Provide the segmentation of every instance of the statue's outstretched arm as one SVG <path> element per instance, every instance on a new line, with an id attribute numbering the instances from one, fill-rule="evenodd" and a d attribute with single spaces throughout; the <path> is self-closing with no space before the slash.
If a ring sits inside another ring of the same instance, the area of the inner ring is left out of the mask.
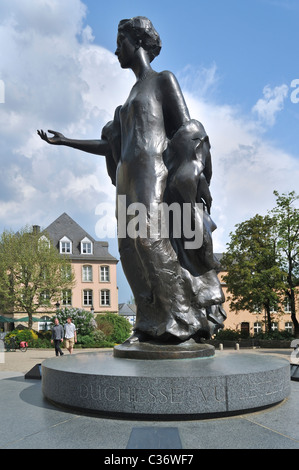
<path id="1" fill-rule="evenodd" d="M 103 139 L 99 140 L 78 140 L 66 138 L 64 135 L 56 131 L 48 130 L 49 133 L 53 134 L 53 137 L 49 137 L 45 131 L 41 130 L 36 131 L 41 138 L 41 139 L 52 145 L 62 145 L 71 147 L 79 150 L 98 155 L 106 155 L 109 149 L 109 145 L 107 141 Z"/>

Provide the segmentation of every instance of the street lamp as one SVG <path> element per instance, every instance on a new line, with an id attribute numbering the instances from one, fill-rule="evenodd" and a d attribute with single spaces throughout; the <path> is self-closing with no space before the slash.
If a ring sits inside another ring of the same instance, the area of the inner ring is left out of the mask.
<path id="1" fill-rule="evenodd" d="M 93 304 L 90 309 L 93 316 L 94 312 L 94 309 Z"/>

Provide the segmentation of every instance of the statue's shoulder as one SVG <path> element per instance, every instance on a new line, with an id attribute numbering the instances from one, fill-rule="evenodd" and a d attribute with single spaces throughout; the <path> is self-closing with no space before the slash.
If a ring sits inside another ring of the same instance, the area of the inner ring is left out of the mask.
<path id="1" fill-rule="evenodd" d="M 177 81 L 175 76 L 172 72 L 168 70 L 165 70 L 158 73 L 158 76 L 161 81 L 169 82 L 173 81 L 175 82 Z"/>
<path id="2" fill-rule="evenodd" d="M 166 70 L 159 73 L 158 74 L 158 78 L 160 89 L 166 94 L 176 92 L 180 89 L 179 86 L 178 82 L 175 76 L 171 71 Z"/>

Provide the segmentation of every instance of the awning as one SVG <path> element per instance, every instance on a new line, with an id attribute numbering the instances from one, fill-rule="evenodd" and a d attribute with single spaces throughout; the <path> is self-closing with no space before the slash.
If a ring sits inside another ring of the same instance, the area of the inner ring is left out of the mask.
<path id="1" fill-rule="evenodd" d="M 5 316 L 0 315 L 0 323 L 11 322 L 11 323 L 15 321 L 13 318 L 3 317 Z"/>
<path id="2" fill-rule="evenodd" d="M 28 317 L 16 318 L 13 320 L 16 322 L 27 322 L 29 321 L 29 317 L 27 316 Z M 42 318 L 32 317 L 32 321 L 37 322 L 44 321 L 40 319 Z"/>

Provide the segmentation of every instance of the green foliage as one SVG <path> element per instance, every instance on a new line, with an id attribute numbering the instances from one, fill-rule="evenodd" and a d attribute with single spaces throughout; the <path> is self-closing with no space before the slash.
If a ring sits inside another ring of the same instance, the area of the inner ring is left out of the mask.
<path id="1" fill-rule="evenodd" d="M 277 246 L 279 257 L 279 262 L 285 274 L 284 279 L 284 287 L 285 295 L 290 304 L 291 310 L 291 316 L 295 331 L 295 337 L 299 337 L 299 323 L 296 314 L 296 298 L 295 291 L 299 284 L 299 211 L 298 204 L 299 196 L 293 191 L 280 195 L 277 191 L 273 191 L 276 197 L 276 206 L 271 212 L 274 222 L 275 229 L 277 236 Z"/>
<path id="2" fill-rule="evenodd" d="M 38 339 L 38 337 L 37 333 L 30 329 L 26 329 L 18 330 L 20 329 L 16 329 L 8 333 L 5 337 L 5 342 L 9 343 L 12 339 L 13 340 L 17 343 L 24 341 L 28 342 L 28 346 L 32 346 L 34 342 Z"/>
<path id="3" fill-rule="evenodd" d="M 77 346 L 84 348 L 100 348 L 105 347 L 109 348 L 114 346 L 113 342 L 107 340 L 106 336 L 103 332 L 99 330 L 94 330 L 91 334 L 87 335 L 81 335 L 79 334 L 77 338 L 78 340 L 76 347 Z"/>
<path id="4" fill-rule="evenodd" d="M 73 287 L 74 276 L 70 267 L 70 262 L 67 258 L 63 258 L 52 244 L 45 233 L 37 233 L 33 231 L 31 227 L 25 227 L 15 234 L 11 231 L 4 231 L 0 237 L 0 308 L 2 312 L 16 310 L 24 312 L 29 316 L 29 327 L 32 327 L 32 317 L 40 308 L 55 302 L 60 298 L 62 290 Z"/>
<path id="5" fill-rule="evenodd" d="M 241 335 L 240 332 L 232 329 L 226 328 L 228 329 L 223 329 L 218 331 L 215 337 L 215 339 L 220 340 L 235 341 L 239 340 Z"/>
<path id="6" fill-rule="evenodd" d="M 254 337 L 259 339 L 274 340 L 289 340 L 291 341 L 293 337 L 293 335 L 287 331 L 273 330 L 275 331 L 270 330 L 270 331 L 258 333 L 259 334 L 254 335 Z"/>
<path id="7" fill-rule="evenodd" d="M 257 214 L 256 216 L 236 226 L 236 231 L 231 234 L 231 239 L 227 251 L 224 255 L 222 261 L 223 265 L 227 271 L 227 275 L 223 277 L 228 289 L 231 309 L 236 311 L 241 310 L 248 310 L 252 312 L 256 311 L 257 306 L 262 306 L 267 313 L 267 318 L 268 330 L 271 326 L 271 306 L 284 302 L 284 288 L 283 279 L 284 273 L 278 261 L 277 242 L 273 219 L 269 216 L 263 217 Z"/>
<path id="8" fill-rule="evenodd" d="M 81 334 L 83 336 L 91 334 L 96 326 L 92 312 L 90 311 L 78 308 L 65 307 L 57 310 L 56 315 L 51 318 L 54 325 L 54 319 L 58 317 L 60 325 L 64 326 L 67 321 L 67 317 L 71 317 L 74 324 L 76 326 L 77 334 Z"/>
<path id="9" fill-rule="evenodd" d="M 287 331 L 281 330 L 272 330 L 265 332 L 261 332 L 257 334 L 251 335 L 247 338 L 242 338 L 242 334 L 239 330 L 235 330 L 227 328 L 228 329 L 223 329 L 218 331 L 214 339 L 222 341 L 242 341 L 242 339 L 247 339 L 252 338 L 256 339 L 277 340 L 291 340 L 293 337 L 293 335 Z"/>
<path id="10" fill-rule="evenodd" d="M 31 348 L 35 348 L 46 349 L 52 348 L 51 341 L 50 339 L 46 338 L 40 338 L 40 337 L 32 341 L 29 345 Z"/>
<path id="11" fill-rule="evenodd" d="M 116 343 L 122 343 L 127 340 L 131 333 L 131 325 L 129 321 L 123 317 L 122 317 L 117 314 L 111 313 L 102 314 L 98 315 L 95 319 L 98 328 L 106 334 L 107 340 Z"/>

